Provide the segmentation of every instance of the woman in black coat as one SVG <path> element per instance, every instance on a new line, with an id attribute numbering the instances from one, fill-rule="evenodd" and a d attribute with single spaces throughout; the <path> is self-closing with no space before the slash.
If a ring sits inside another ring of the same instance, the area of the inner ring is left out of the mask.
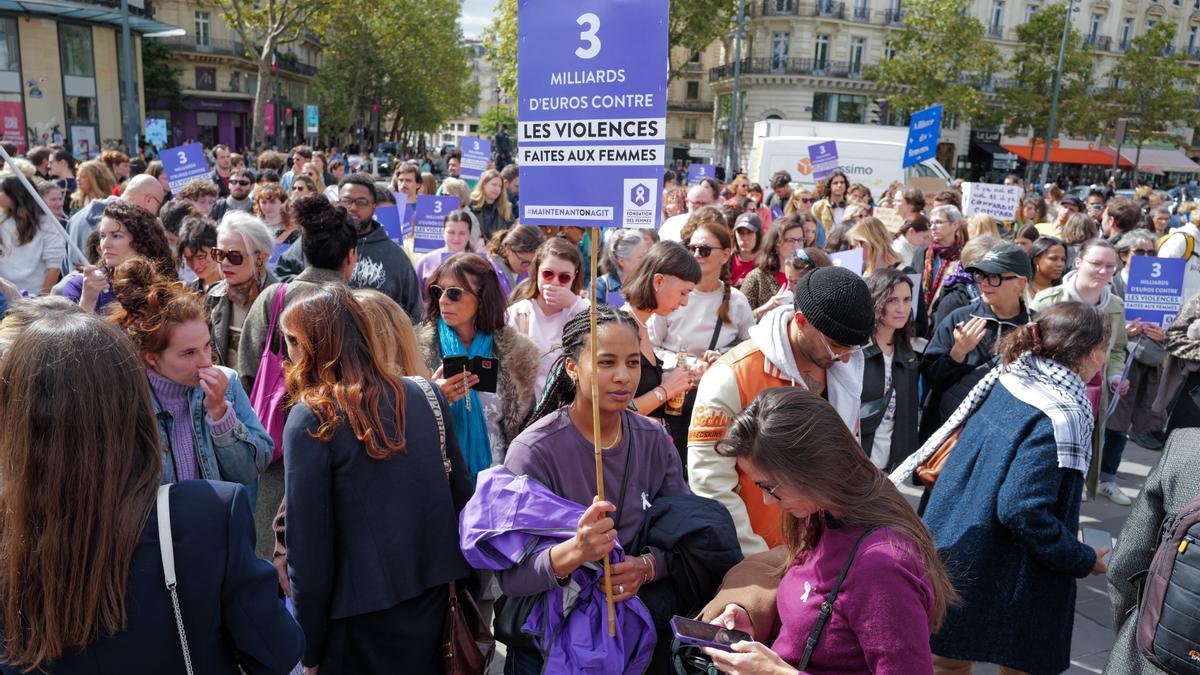
<path id="1" fill-rule="evenodd" d="M 458 545 L 458 513 L 471 495 L 471 487 L 448 413 L 444 412 L 446 465 L 435 412 L 419 384 L 390 370 L 376 343 L 366 313 L 344 285 L 330 284 L 293 300 L 280 319 L 290 362 L 287 379 L 290 398 L 295 402 L 284 429 L 286 537 L 291 592 L 307 643 L 302 663 L 324 675 L 397 672 L 441 675 L 440 645 L 450 582 L 470 576 Z M 440 393 L 433 390 L 439 409 L 450 410 Z"/>
<path id="2" fill-rule="evenodd" d="M 866 280 L 875 303 L 876 327 L 871 342 L 863 348 L 864 368 L 860 415 L 861 446 L 877 467 L 889 471 L 918 448 L 918 393 L 919 359 L 911 347 L 913 284 L 909 276 L 895 269 L 879 269 Z"/>
<path id="3" fill-rule="evenodd" d="M 40 672 L 59 674 L 146 673 L 181 675 L 187 671 L 172 599 L 165 583 L 155 502 L 162 475 L 162 452 L 145 372 L 130 340 L 116 326 L 91 314 L 57 313 L 29 324 L 0 364 L 0 465 L 4 474 L 4 489 L 0 494 L 0 555 L 6 561 L 0 574 L 1 674 Z M 247 493 L 239 484 L 187 480 L 167 488 L 180 615 L 195 674 L 287 673 L 297 664 L 303 647 L 303 634 L 278 597 L 275 571 L 254 555 L 254 526 Z M 62 396 L 65 391 L 88 392 L 80 396 Z"/>

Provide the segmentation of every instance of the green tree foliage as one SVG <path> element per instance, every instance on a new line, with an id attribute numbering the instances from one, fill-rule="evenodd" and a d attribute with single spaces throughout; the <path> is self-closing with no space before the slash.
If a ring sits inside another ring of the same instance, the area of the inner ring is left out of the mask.
<path id="1" fill-rule="evenodd" d="M 1116 105 L 1109 110 L 1113 116 L 1129 118 L 1127 136 L 1137 143 L 1139 159 L 1142 145 L 1153 138 L 1163 138 L 1182 144 L 1183 140 L 1172 133 L 1173 129 L 1200 126 L 1200 113 L 1196 106 L 1196 91 L 1200 72 L 1188 63 L 1184 53 L 1170 53 L 1176 27 L 1172 22 L 1161 22 L 1143 34 L 1133 39 L 1130 47 L 1118 60 L 1111 73 L 1116 85 L 1107 98 Z"/>
<path id="2" fill-rule="evenodd" d="M 702 51 L 713 42 L 724 37 L 734 26 L 739 0 L 674 0 L 670 5 L 668 36 L 668 49 L 680 46 L 689 52 Z M 512 100 L 517 100 L 517 61 L 518 53 L 517 0 L 499 0 L 492 23 L 482 36 L 488 60 L 497 72 L 498 83 L 504 93 Z M 745 0 L 749 4 L 759 0 Z"/>
<path id="3" fill-rule="evenodd" d="M 471 66 L 457 24 L 460 7 L 457 0 L 351 0 L 355 3 L 352 10 L 330 22 L 329 35 L 337 37 L 328 41 L 324 63 L 318 75 L 315 91 L 322 105 L 323 125 L 326 118 L 333 129 L 341 131 L 369 126 L 372 105 L 379 105 L 383 132 L 391 138 L 406 141 L 416 133 L 433 132 L 447 120 L 468 110 L 478 99 L 478 85 L 470 82 Z"/>
<path id="4" fill-rule="evenodd" d="M 1031 147 L 1035 139 L 1046 139 L 1053 97 L 1054 80 L 1061 43 L 1066 7 L 1061 4 L 1054 4 L 1034 13 L 1029 22 L 1017 27 L 1019 46 L 1007 61 L 1006 68 L 1012 79 L 999 90 L 1006 127 L 1012 134 L 1031 129 Z M 1096 104 L 1089 92 L 1092 82 L 1092 58 L 1089 50 L 1082 47 L 1079 33 L 1071 27 L 1068 37 L 1056 119 L 1056 133 L 1063 132 L 1075 137 L 1092 137 L 1097 133 L 1099 120 L 1095 112 Z"/>
<path id="5" fill-rule="evenodd" d="M 478 131 L 479 135 L 485 137 L 493 137 L 501 124 L 505 125 L 510 135 L 516 136 L 517 119 L 512 108 L 505 105 L 498 105 L 491 108 L 481 116 Z"/>
<path id="6" fill-rule="evenodd" d="M 896 52 L 894 58 L 881 61 L 876 72 L 879 84 L 886 92 L 892 111 L 908 114 L 938 103 L 943 105 L 944 116 L 974 123 L 987 118 L 991 112 L 984 90 L 992 75 L 998 70 L 1001 60 L 997 50 L 985 40 L 985 27 L 967 12 L 970 2 L 966 0 L 906 0 L 904 28 L 892 42 Z"/>
<path id="7" fill-rule="evenodd" d="M 144 95 L 146 102 L 165 98 L 173 108 L 182 106 L 182 89 L 180 81 L 181 70 L 170 65 L 171 52 L 158 40 L 144 38 L 140 40 L 142 57 Z"/>

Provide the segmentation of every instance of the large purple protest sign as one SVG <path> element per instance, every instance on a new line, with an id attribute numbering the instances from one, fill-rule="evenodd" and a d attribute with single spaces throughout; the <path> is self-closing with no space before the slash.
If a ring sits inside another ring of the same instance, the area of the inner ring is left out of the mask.
<path id="1" fill-rule="evenodd" d="M 491 159 L 491 140 L 473 136 L 464 136 L 460 142 L 461 159 L 460 164 L 460 176 L 463 180 L 476 181 L 481 177 L 482 173 L 486 170 Z"/>
<path id="2" fill-rule="evenodd" d="M 812 176 L 814 180 L 821 180 L 839 170 L 839 162 L 836 141 L 828 141 L 809 146 L 809 153 L 812 169 Z"/>
<path id="3" fill-rule="evenodd" d="M 404 222 L 401 211 L 403 207 L 395 205 L 384 205 L 376 208 L 375 214 L 375 218 L 381 225 L 390 238 L 399 245 L 403 246 L 403 242 L 406 236 L 406 229 L 403 224 Z"/>
<path id="4" fill-rule="evenodd" d="M 413 220 L 414 236 L 414 243 L 413 250 L 417 253 L 426 253 L 444 245 L 443 228 L 446 216 L 454 210 L 459 200 L 454 196 L 444 196 L 418 195 L 415 210 L 415 216 Z"/>
<path id="5" fill-rule="evenodd" d="M 521 182 L 521 220 L 524 224 L 648 228 L 658 227 L 665 156 L 668 0 L 518 0 L 519 163 Z"/>
<path id="6" fill-rule="evenodd" d="M 716 175 L 715 166 L 711 164 L 691 164 L 688 170 L 688 185 L 698 185 L 704 180 L 710 178 L 715 179 Z"/>
<path id="7" fill-rule="evenodd" d="M 1162 258 L 1151 256 L 1131 256 L 1124 304 L 1126 321 L 1140 320 L 1157 324 L 1164 329 L 1170 326 L 1178 314 L 1183 298 L 1184 279 L 1187 261 L 1182 259 Z"/>
<path id="8" fill-rule="evenodd" d="M 199 179 L 211 182 L 210 169 L 201 143 L 195 142 L 185 145 L 166 149 L 161 152 L 159 156 L 168 179 L 171 192 L 176 193 L 184 186 L 192 180 Z"/>

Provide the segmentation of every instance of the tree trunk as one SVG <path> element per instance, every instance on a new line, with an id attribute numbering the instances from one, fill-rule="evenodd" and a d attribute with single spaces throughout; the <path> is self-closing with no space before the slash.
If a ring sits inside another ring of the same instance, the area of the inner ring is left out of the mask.
<path id="1" fill-rule="evenodd" d="M 1133 180 L 1136 184 L 1137 179 L 1138 169 L 1140 162 L 1140 156 L 1143 144 L 1143 140 L 1139 138 L 1133 169 Z"/>
<path id="2" fill-rule="evenodd" d="M 1029 147 L 1029 160 L 1026 167 L 1025 174 L 1025 182 L 1027 186 L 1032 180 L 1034 161 L 1035 161 L 1034 154 L 1037 135 L 1036 130 L 1031 128 L 1030 131 L 1031 135 Z"/>
<path id="3" fill-rule="evenodd" d="M 265 108 L 267 100 L 270 96 L 271 88 L 274 82 L 274 76 L 271 72 L 271 57 L 274 45 L 274 40 L 268 40 L 259 54 L 257 60 L 257 83 L 255 96 L 253 122 L 250 136 L 252 148 L 257 151 L 265 141 L 266 134 L 265 127 Z M 275 102 L 275 114 L 280 115 L 278 102 Z"/>

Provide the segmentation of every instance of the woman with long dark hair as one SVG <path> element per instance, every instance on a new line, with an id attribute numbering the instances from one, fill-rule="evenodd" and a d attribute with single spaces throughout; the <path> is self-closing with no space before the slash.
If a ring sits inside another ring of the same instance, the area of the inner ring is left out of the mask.
<path id="1" fill-rule="evenodd" d="M 875 466 L 888 471 L 918 448 L 919 374 L 920 359 L 911 346 L 912 322 L 913 283 L 908 275 L 896 269 L 881 268 L 865 280 L 874 302 L 876 323 L 872 340 L 863 350 L 864 364 L 860 429 L 861 444 Z"/>
<path id="2" fill-rule="evenodd" d="M 757 266 L 743 278 L 740 288 L 754 311 L 756 320 L 785 302 L 788 289 L 788 283 L 785 271 L 787 261 L 804 247 L 806 225 L 813 222 L 812 215 L 788 215 L 776 221 L 767 233 L 759 253 Z"/>
<path id="3" fill-rule="evenodd" d="M 442 668 L 440 646 L 449 597 L 448 584 L 470 574 L 457 543 L 457 515 L 472 491 L 453 424 L 445 424 L 445 447 L 439 448 L 439 423 L 422 387 L 390 370 L 361 307 L 344 284 L 329 284 L 307 291 L 291 301 L 280 319 L 289 358 L 286 380 L 292 407 L 284 431 L 287 560 L 296 615 L 305 635 L 304 666 L 327 674 L 390 672 L 402 663 L 405 673 L 440 675 Z M 441 393 L 431 392 L 440 408 L 449 409 Z M 443 448 L 450 466 L 443 466 Z"/>
<path id="4" fill-rule="evenodd" d="M 1031 303 L 1038 293 L 1061 282 L 1067 267 L 1068 247 L 1063 241 L 1055 237 L 1043 237 L 1034 240 L 1028 252 L 1030 257 L 1033 270 L 1033 276 L 1026 292 L 1026 301 Z"/>
<path id="5" fill-rule="evenodd" d="M 929 532 L 901 493 L 865 455 L 833 407 L 819 395 L 800 388 L 780 387 L 763 390 L 732 422 L 717 452 L 736 459 L 738 466 L 764 491 L 763 500 L 783 508 L 783 531 L 786 559 L 775 602 L 779 631 L 769 648 L 762 642 L 771 638 L 765 621 L 755 625 L 734 591 L 724 594 L 729 603 L 713 623 L 749 633 L 756 641 L 735 643 L 731 653 L 708 649 L 704 650 L 722 672 L 844 672 L 929 673 L 932 669 L 929 636 L 937 631 L 957 595 L 937 555 Z M 814 644 L 811 637 L 827 602 L 832 602 L 832 620 L 824 624 Z M 838 596 L 830 598 L 832 588 L 844 570 Z"/>
<path id="6" fill-rule="evenodd" d="M 0 213 L 4 219 L 0 221 L 0 278 L 6 279 L 18 288 L 31 294 L 48 294 L 59 279 L 65 251 L 65 231 L 60 224 L 40 211 L 35 200 L 27 191 L 17 176 L 11 175 L 0 180 Z"/>
<path id="7" fill-rule="evenodd" d="M 121 329 L 93 315 L 81 312 L 60 314 L 29 324 L 0 363 L 0 467 L 6 483 L 0 497 L 0 552 L 5 562 L 0 578 L 0 619 L 3 645 L 0 672 L 10 675 L 32 671 L 51 673 L 141 672 L 180 675 L 188 672 L 236 675 L 249 665 L 257 673 L 288 673 L 301 654 L 304 636 L 278 597 L 274 571 L 254 555 L 251 509 L 243 486 L 223 482 L 187 481 L 167 487 L 174 558 L 180 603 L 173 609 L 171 594 L 165 588 L 156 497 L 163 474 L 162 446 L 140 357 Z M 176 621 L 180 615 L 188 645 L 184 654 Z M 72 390 L 98 393 L 90 396 L 63 396 Z"/>

